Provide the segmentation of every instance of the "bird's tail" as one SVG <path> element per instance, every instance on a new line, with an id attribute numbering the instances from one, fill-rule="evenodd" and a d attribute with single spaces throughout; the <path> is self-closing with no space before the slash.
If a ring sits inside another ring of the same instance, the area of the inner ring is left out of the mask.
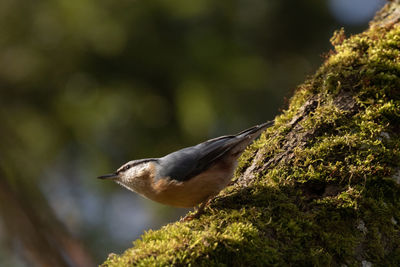
<path id="1" fill-rule="evenodd" d="M 268 121 L 262 124 L 254 126 L 241 132 L 237 134 L 238 137 L 253 136 L 251 137 L 255 138 L 259 135 L 266 129 L 274 125 L 274 121 L 272 120 L 273 121 Z"/>
<path id="2" fill-rule="evenodd" d="M 237 134 L 235 140 L 234 138 L 234 143 L 230 149 L 232 155 L 240 156 L 247 146 L 262 133 L 265 129 L 274 125 L 274 121 L 269 121 L 262 124 L 254 126 Z"/>

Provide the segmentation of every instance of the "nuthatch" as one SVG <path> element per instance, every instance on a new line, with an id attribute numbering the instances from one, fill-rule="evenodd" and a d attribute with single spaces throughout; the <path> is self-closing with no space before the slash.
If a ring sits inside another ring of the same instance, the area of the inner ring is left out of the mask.
<path id="1" fill-rule="evenodd" d="M 145 197 L 163 204 L 179 207 L 193 207 L 201 203 L 198 214 L 202 211 L 208 200 L 215 196 L 230 183 L 234 171 L 236 167 L 238 158 L 252 141 L 260 135 L 262 131 L 274 124 L 273 120 L 259 125 L 255 126 L 241 132 L 236 135 L 228 135 L 209 140 L 192 147 L 185 148 L 169 154 L 161 158 L 150 158 L 130 161 L 120 167 L 116 172 L 98 177 L 101 179 L 108 179 L 113 180 L 119 184 Z"/>

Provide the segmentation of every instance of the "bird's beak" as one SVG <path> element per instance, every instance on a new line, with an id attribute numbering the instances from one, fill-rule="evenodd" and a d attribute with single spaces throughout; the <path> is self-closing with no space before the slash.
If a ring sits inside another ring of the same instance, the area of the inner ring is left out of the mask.
<path id="1" fill-rule="evenodd" d="M 112 174 L 108 174 L 97 177 L 97 178 L 102 179 L 112 179 L 110 180 L 114 179 L 119 178 L 119 174 L 115 173 L 110 173 Z"/>

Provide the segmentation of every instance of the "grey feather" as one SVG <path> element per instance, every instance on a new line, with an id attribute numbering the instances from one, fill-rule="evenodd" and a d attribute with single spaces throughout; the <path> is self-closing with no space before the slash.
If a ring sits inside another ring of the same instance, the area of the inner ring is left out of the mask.
<path id="1" fill-rule="evenodd" d="M 158 159 L 158 163 L 160 166 L 157 177 L 169 177 L 174 180 L 181 181 L 186 181 L 209 168 L 217 161 L 232 152 L 234 148 L 238 147 L 239 151 L 234 151 L 239 155 L 243 152 L 244 148 L 254 140 L 264 130 L 274 124 L 272 120 L 263 124 L 255 126 L 241 132 L 236 135 L 231 135 L 223 136 L 206 141 L 197 145 L 179 150 Z"/>

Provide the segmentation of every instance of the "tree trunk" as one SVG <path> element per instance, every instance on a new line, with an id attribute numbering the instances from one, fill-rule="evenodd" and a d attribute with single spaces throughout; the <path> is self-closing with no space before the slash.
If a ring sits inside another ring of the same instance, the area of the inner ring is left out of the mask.
<path id="1" fill-rule="evenodd" d="M 343 266 L 368 266 L 372 263 L 385 266 L 399 266 L 400 262 L 400 52 L 400 2 L 396 1 L 388 4 L 378 13 L 367 31 L 346 39 L 343 30 L 336 32 L 331 40 L 334 48 L 316 74 L 299 87 L 290 101 L 289 108 L 275 119 L 276 124 L 242 155 L 235 177 L 236 183 L 224 190 L 211 204 L 200 218 L 189 222 L 170 224 L 157 231 L 149 231 L 129 249 L 121 255 L 111 254 L 103 266 L 130 265 L 213 265 L 244 266 L 248 265 Z"/>

